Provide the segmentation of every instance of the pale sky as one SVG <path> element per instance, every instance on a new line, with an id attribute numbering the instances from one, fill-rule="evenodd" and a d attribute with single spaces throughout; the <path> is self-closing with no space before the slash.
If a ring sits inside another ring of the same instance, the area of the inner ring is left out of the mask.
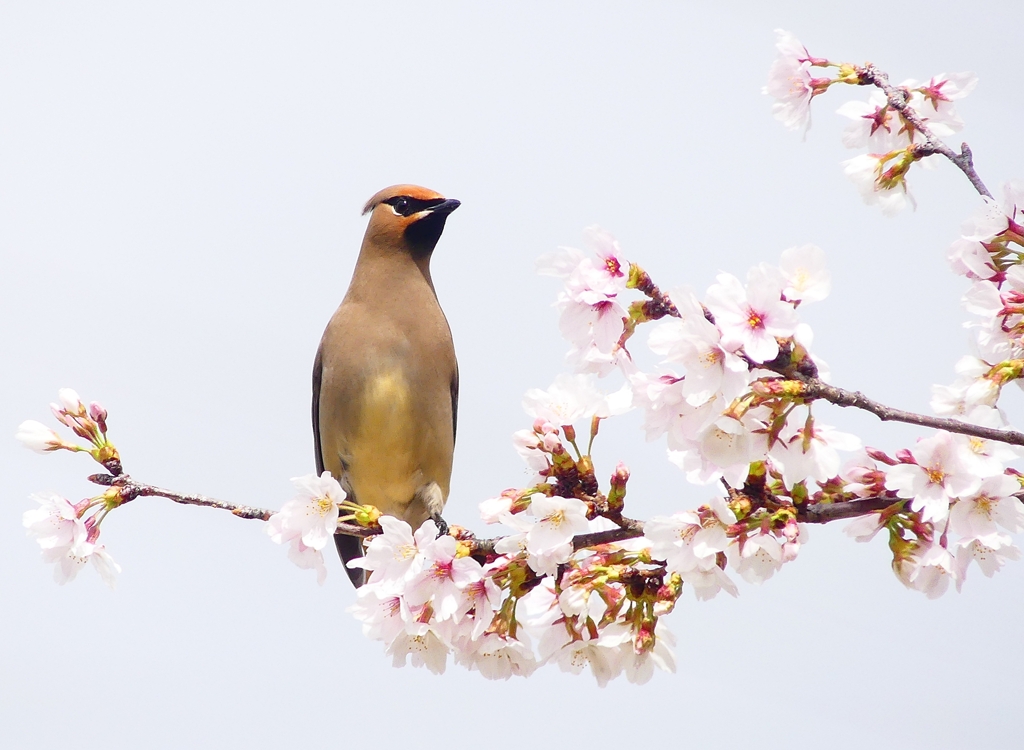
<path id="1" fill-rule="evenodd" d="M 52 421 L 47 405 L 65 385 L 105 404 L 127 471 L 143 482 L 277 508 L 292 494 L 289 478 L 314 471 L 309 411 L 311 364 L 323 328 L 344 293 L 366 221 L 359 213 L 365 198 L 392 182 L 420 183 L 462 201 L 434 254 L 434 280 L 455 339 L 461 373 L 460 425 L 447 521 L 483 531 L 476 504 L 528 479 L 509 436 L 532 422 L 519 406 L 524 390 L 547 386 L 566 366 L 553 303 L 558 284 L 534 274 L 535 258 L 559 245 L 580 245 L 583 228 L 600 223 L 665 288 L 688 284 L 702 294 L 720 270 L 737 273 L 810 241 L 824 248 L 833 276 L 833 295 L 803 313 L 835 382 L 898 407 L 926 411 L 931 383 L 952 383 L 954 362 L 968 350 L 959 300 L 967 284 L 948 270 L 944 253 L 980 201 L 951 164 L 909 176 L 920 207 L 890 220 L 866 205 L 842 173 L 839 104 L 867 90 L 839 90 L 817 100 L 807 140 L 773 120 L 762 87 L 774 54 L 774 28 L 788 28 L 817 56 L 879 64 L 895 81 L 973 69 L 981 83 L 958 107 L 981 174 L 993 191 L 1024 172 L 1020 150 L 1019 5 L 1012 2 L 906 3 L 867 8 L 819 3 L 518 3 L 504 10 L 484 3 L 48 3 L 0 1 L 0 345 L 3 349 L 0 458 L 0 746 L 7 748 L 108 748 L 400 746 L 547 747 L 633 741 L 716 748 L 1007 747 L 1019 743 L 1020 626 L 1024 618 L 1024 562 L 986 580 L 975 568 L 963 591 L 931 602 L 895 580 L 884 540 L 857 545 L 834 527 L 815 527 L 799 558 L 766 583 L 700 604 L 687 592 L 667 623 L 677 637 L 678 670 L 638 688 L 620 680 L 606 689 L 548 666 L 526 680 L 491 682 L 452 664 L 444 676 L 393 666 L 347 611 L 355 596 L 339 562 L 331 556 L 326 586 L 292 565 L 256 522 L 153 498 L 134 501 L 105 520 L 102 539 L 124 570 L 113 593 L 90 568 L 60 588 L 20 523 L 33 491 L 53 490 L 76 500 L 93 493 L 85 456 L 31 454 L 12 439 L 22 419 Z M 604 478 L 621 458 L 633 469 L 626 512 L 639 518 L 697 507 L 710 496 L 665 460 L 663 442 L 647 444 L 636 412 L 605 425 L 594 457 Z M 926 432 L 824 407 L 825 420 L 890 451 Z M 1005 403 L 1018 429 L 1023 401 L 1016 392 Z"/>

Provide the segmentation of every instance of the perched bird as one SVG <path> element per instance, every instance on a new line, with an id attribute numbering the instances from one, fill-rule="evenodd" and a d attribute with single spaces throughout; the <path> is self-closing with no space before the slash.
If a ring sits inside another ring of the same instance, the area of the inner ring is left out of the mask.
<path id="1" fill-rule="evenodd" d="M 367 202 L 363 213 L 370 217 L 348 291 L 323 334 L 313 368 L 312 420 L 318 474 L 328 469 L 340 482 L 354 502 L 376 506 L 382 512 L 407 521 L 415 529 L 430 517 L 446 528 L 440 516 L 449 493 L 457 419 L 458 369 L 450 328 L 438 302 L 430 272 L 430 259 L 450 213 L 461 203 L 415 185 L 396 185 L 380 191 Z M 334 541 L 344 562 L 363 555 L 360 538 L 336 534 Z M 357 588 L 364 581 L 363 570 L 345 568 Z"/>

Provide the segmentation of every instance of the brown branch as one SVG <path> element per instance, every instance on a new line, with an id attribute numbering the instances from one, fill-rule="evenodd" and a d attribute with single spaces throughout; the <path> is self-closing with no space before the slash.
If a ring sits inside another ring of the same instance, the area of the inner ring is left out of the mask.
<path id="1" fill-rule="evenodd" d="M 271 510 L 219 500 L 198 494 L 186 494 L 135 481 L 128 475 L 94 474 L 87 478 L 95 484 L 119 488 L 124 503 L 140 497 L 162 497 L 177 503 L 226 510 L 240 518 L 266 521 L 274 514 Z M 800 521 L 808 523 L 822 523 L 859 516 L 882 509 L 901 501 L 890 497 L 876 497 L 847 502 L 801 506 L 797 516 Z M 572 539 L 574 551 L 643 536 L 644 525 L 642 521 L 621 517 L 616 520 L 620 528 L 578 535 Z M 495 554 L 494 547 L 503 537 L 480 539 L 470 536 L 462 540 L 471 546 L 471 554 L 485 556 Z M 379 528 L 370 528 L 339 521 L 335 534 L 365 537 L 381 533 Z"/>
<path id="2" fill-rule="evenodd" d="M 100 485 L 118 487 L 124 503 L 139 497 L 162 497 L 181 504 L 208 507 L 225 510 L 240 518 L 266 521 L 275 513 L 271 510 L 219 500 L 198 494 L 187 494 L 164 489 L 136 481 L 126 474 L 115 476 L 107 474 L 97 474 L 89 477 L 90 481 Z M 370 536 L 380 531 L 345 522 L 339 522 L 335 533 L 354 536 Z"/>
<path id="3" fill-rule="evenodd" d="M 942 141 L 934 136 L 920 116 L 909 104 L 909 93 L 906 88 L 893 86 L 889 81 L 887 74 L 869 63 L 863 67 L 857 67 L 857 73 L 863 85 L 873 85 L 882 90 L 886 96 L 889 106 L 898 111 L 905 121 L 909 123 L 925 137 L 925 142 L 914 146 L 915 154 L 922 157 L 934 154 L 942 154 L 963 172 L 980 195 L 992 198 L 991 194 L 974 168 L 972 153 L 967 143 L 961 143 L 961 152 L 958 154 Z"/>
<path id="4" fill-rule="evenodd" d="M 842 407 L 854 407 L 870 412 L 883 421 L 895 421 L 952 432 L 1015 445 L 1024 445 L 1024 433 L 975 425 L 951 418 L 931 417 L 886 406 L 867 397 L 862 393 L 849 391 L 829 385 L 815 378 L 811 378 L 791 372 L 788 376 L 803 382 L 803 395 L 811 399 L 821 399 Z"/>
<path id="5" fill-rule="evenodd" d="M 883 496 L 877 496 L 855 500 L 835 503 L 820 503 L 801 506 L 798 511 L 797 516 L 798 520 L 807 523 L 825 524 L 832 521 L 859 517 L 875 511 L 883 510 L 896 504 L 906 502 L 906 499 Z"/>

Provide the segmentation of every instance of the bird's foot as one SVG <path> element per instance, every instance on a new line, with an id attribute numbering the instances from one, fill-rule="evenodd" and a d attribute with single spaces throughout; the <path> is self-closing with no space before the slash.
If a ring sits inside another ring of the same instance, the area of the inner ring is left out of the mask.
<path id="1" fill-rule="evenodd" d="M 432 514 L 431 518 L 437 526 L 438 530 L 437 538 L 448 535 L 449 527 L 446 521 L 442 518 L 440 514 Z"/>

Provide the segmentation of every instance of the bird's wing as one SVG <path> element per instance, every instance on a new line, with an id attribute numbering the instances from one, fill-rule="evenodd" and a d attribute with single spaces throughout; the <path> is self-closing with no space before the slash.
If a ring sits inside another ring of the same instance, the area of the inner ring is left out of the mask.
<path id="1" fill-rule="evenodd" d="M 315 357 L 312 378 L 312 423 L 313 427 L 315 459 L 318 475 L 323 475 L 324 467 L 320 430 L 320 401 L 323 365 L 322 358 L 322 342 Z M 337 550 L 345 565 L 346 572 L 355 587 L 360 587 L 364 582 L 364 570 L 357 568 L 348 568 L 347 563 L 353 559 L 364 556 L 361 539 L 354 536 L 335 534 L 334 538 Z M 344 477 L 334 477 L 343 483 Z M 349 498 L 355 501 L 354 495 Z"/>
<path id="2" fill-rule="evenodd" d="M 459 375 L 457 363 L 456 362 L 450 385 L 450 393 L 452 410 L 453 434 L 453 444 L 457 433 L 458 404 L 459 388 Z"/>
<path id="3" fill-rule="evenodd" d="M 315 462 L 318 476 L 322 474 L 324 469 L 320 432 L 320 416 L 319 411 L 322 374 L 322 344 L 317 350 L 312 373 L 312 422 L 314 441 Z"/>

